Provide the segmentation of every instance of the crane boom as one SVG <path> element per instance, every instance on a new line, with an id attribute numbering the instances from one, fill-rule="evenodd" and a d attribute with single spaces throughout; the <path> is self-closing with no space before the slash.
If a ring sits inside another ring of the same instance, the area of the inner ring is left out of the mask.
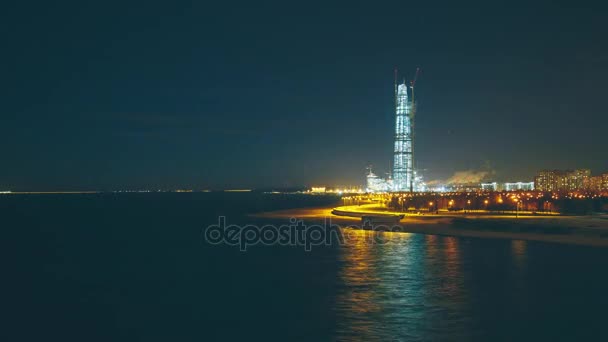
<path id="1" fill-rule="evenodd" d="M 411 87 L 414 87 L 417 79 L 419 75 L 420 71 L 420 70 L 419 66 L 416 70 L 414 79 L 411 82 Z"/>
<path id="2" fill-rule="evenodd" d="M 415 163 L 414 154 L 414 146 L 415 132 L 414 127 L 416 111 L 415 95 L 414 88 L 421 68 L 417 68 L 415 75 L 413 79 L 410 84 L 412 95 L 410 115 L 411 137 L 411 162 L 412 174 L 410 180 L 410 192 L 414 192 L 414 178 L 415 172 L 414 161 Z"/>

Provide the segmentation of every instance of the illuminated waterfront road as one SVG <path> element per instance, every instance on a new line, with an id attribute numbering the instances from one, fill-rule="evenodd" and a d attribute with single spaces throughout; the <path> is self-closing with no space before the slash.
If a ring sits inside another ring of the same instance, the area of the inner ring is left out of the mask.
<path id="1" fill-rule="evenodd" d="M 415 214 L 405 213 L 406 217 L 399 224 L 404 232 L 453 236 L 466 236 L 473 237 L 539 241 L 598 246 L 608 246 L 608 219 L 603 217 L 565 216 L 549 215 L 545 216 L 504 214 L 476 214 L 450 213 L 446 212 L 438 214 Z M 330 208 L 314 208 L 294 209 L 256 214 L 256 217 L 279 219 L 297 218 L 305 221 L 319 221 L 330 217 L 333 223 L 343 226 L 358 225 L 361 221 L 361 214 L 398 214 L 380 207 L 376 204 L 363 204 L 359 205 Z M 333 210 L 352 213 L 353 217 L 333 215 Z"/>

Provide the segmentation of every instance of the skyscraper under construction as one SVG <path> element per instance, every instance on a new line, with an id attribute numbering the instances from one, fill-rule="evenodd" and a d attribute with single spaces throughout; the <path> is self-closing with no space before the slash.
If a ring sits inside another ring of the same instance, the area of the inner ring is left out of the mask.
<path id="1" fill-rule="evenodd" d="M 397 84 L 397 70 L 395 70 L 395 111 L 396 115 L 395 136 L 394 152 L 393 173 L 393 191 L 414 191 L 414 165 L 413 142 L 414 132 L 413 127 L 413 123 L 415 111 L 414 94 L 415 77 L 411 84 L 412 98 L 410 103 L 408 96 L 408 86 L 405 81 L 401 84 Z M 418 74 L 418 69 L 416 75 Z"/>

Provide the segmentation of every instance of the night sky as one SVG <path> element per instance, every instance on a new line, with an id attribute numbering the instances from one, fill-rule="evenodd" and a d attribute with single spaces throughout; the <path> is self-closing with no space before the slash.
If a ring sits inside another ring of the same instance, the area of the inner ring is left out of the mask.
<path id="1" fill-rule="evenodd" d="M 100 190 L 158 188 L 282 187 L 304 185 L 363 185 L 366 165 L 372 163 L 379 174 L 386 172 L 392 157 L 393 129 L 393 68 L 398 67 L 409 80 L 418 66 L 422 71 L 417 83 L 416 158 L 426 180 L 447 179 L 456 171 L 492 168 L 498 181 L 530 180 L 542 168 L 590 168 L 594 174 L 608 171 L 606 146 L 608 79 L 608 10 L 573 0 L 565 7 L 543 4 L 484 1 L 479 3 L 422 1 L 376 2 L 314 2 L 154 1 L 141 2 L 33 1 L 3 5 L 2 28 L 0 139 L 0 190 Z"/>

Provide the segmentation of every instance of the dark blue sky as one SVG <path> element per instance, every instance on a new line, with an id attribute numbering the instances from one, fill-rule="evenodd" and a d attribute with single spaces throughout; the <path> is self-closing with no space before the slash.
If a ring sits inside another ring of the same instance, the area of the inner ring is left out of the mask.
<path id="1" fill-rule="evenodd" d="M 366 164 L 371 163 L 384 172 L 392 158 L 393 106 L 393 67 L 398 66 L 409 79 L 418 65 L 422 70 L 417 89 L 418 108 L 416 154 L 427 180 L 450 177 L 455 171 L 475 169 L 489 163 L 500 180 L 530 180 L 538 169 L 588 167 L 595 173 L 608 171 L 605 143 L 608 67 L 607 8 L 571 1 L 567 6 L 506 2 L 328 2 L 189 2 L 152 0 L 143 2 L 36 1 L 3 7 L 2 89 L 0 150 L 2 158 L 0 189 L 25 190 L 151 188 L 188 188 L 290 186 L 312 184 L 363 184 Z"/>

